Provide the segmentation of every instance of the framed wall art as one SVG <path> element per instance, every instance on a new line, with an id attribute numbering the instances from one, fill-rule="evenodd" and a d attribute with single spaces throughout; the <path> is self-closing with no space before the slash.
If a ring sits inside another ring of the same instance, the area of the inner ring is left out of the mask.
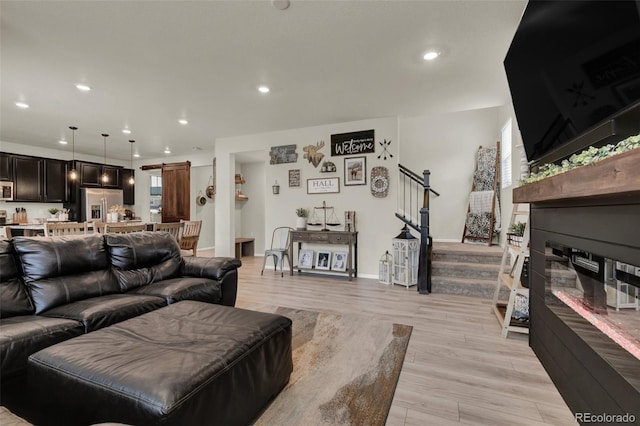
<path id="1" fill-rule="evenodd" d="M 300 169 L 292 169 L 288 171 L 288 179 L 289 187 L 300 187 L 301 185 L 301 178 Z"/>
<path id="2" fill-rule="evenodd" d="M 278 146 L 271 147 L 269 152 L 270 158 L 270 164 L 272 165 L 276 164 L 291 163 L 297 162 L 298 155 L 295 151 L 297 146 L 294 144 L 290 145 L 286 145 Z"/>
<path id="3" fill-rule="evenodd" d="M 344 159 L 345 186 L 356 185 L 366 185 L 366 159 L 365 155 L 360 157 L 349 157 Z"/>
<path id="4" fill-rule="evenodd" d="M 321 178 L 307 179 L 307 194 L 316 194 L 337 193 L 341 192 L 340 191 L 339 177 L 333 177 L 331 178 Z"/>

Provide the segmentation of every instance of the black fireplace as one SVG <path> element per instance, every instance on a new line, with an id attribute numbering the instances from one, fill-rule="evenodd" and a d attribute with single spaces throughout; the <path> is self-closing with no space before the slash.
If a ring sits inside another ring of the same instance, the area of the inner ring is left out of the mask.
<path id="1" fill-rule="evenodd" d="M 640 311 L 638 307 L 640 288 L 640 196 L 600 196 L 531 204 L 531 242 L 532 272 L 530 292 L 531 316 L 530 344 L 580 423 L 610 423 L 624 423 L 639 424 L 640 420 Z"/>

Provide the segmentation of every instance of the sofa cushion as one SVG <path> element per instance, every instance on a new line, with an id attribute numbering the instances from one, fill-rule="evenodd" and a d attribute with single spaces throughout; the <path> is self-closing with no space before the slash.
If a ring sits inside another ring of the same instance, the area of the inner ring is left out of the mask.
<path id="1" fill-rule="evenodd" d="M 164 298 L 168 304 L 184 300 L 189 300 L 213 303 L 219 303 L 222 298 L 221 282 L 205 278 L 193 277 L 181 277 L 156 282 L 133 290 L 127 294 L 133 293 L 156 296 Z"/>
<path id="2" fill-rule="evenodd" d="M 64 319 L 28 315 L 24 316 L 17 316 L 0 319 L 0 373 L 3 380 L 7 377 L 23 371 L 26 367 L 28 357 L 35 352 L 52 345 L 83 334 L 84 328 L 80 322 Z"/>
<path id="3" fill-rule="evenodd" d="M 19 315 L 29 315 L 34 312 L 34 308 L 28 296 L 26 288 L 20 278 L 20 272 L 16 264 L 15 252 L 12 244 L 8 241 L 0 240 L 0 318 L 4 318 Z"/>
<path id="4" fill-rule="evenodd" d="M 43 238 L 33 238 L 17 237 L 13 239 L 14 246 L 19 258 L 24 274 L 24 280 L 28 287 L 35 306 L 35 313 L 38 314 L 57 306 L 83 299 L 120 292 L 120 288 L 116 279 L 109 269 L 108 257 L 102 237 L 98 235 L 89 235 Z"/>
<path id="5" fill-rule="evenodd" d="M 242 264 L 240 260 L 235 258 L 225 257 L 201 258 L 203 257 L 184 257 L 181 274 L 187 276 L 200 276 L 216 280 L 221 280 L 228 272 L 237 270 Z"/>
<path id="6" fill-rule="evenodd" d="M 110 256 L 110 261 L 122 290 L 126 291 L 149 284 L 178 276 L 181 265 L 181 255 L 177 241 L 169 233 L 158 231 L 154 232 L 140 232 L 125 234 L 105 234 L 105 240 Z"/>
<path id="7" fill-rule="evenodd" d="M 113 294 L 104 296 L 81 300 L 56 307 L 45 312 L 43 316 L 69 319 L 81 322 L 84 326 L 85 333 L 91 332 L 96 330 L 140 315 L 157 309 L 166 306 L 165 300 L 159 297 L 142 295 L 120 294 Z"/>

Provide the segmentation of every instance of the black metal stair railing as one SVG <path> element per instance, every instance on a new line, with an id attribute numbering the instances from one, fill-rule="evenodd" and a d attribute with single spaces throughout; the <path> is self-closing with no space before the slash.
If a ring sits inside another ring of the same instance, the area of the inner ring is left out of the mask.
<path id="1" fill-rule="evenodd" d="M 398 210 L 395 215 L 399 219 L 409 226 L 420 233 L 420 246 L 417 291 L 422 294 L 427 294 L 431 292 L 431 265 L 432 241 L 429 230 L 429 197 L 431 193 L 437 196 L 441 195 L 430 187 L 430 170 L 424 170 L 422 176 L 399 164 L 399 173 Z"/>

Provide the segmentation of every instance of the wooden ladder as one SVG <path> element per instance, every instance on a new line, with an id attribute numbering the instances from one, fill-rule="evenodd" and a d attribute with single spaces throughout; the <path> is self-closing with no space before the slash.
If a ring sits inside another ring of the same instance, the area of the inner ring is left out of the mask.
<path id="1" fill-rule="evenodd" d="M 495 314 L 502 328 L 502 337 L 506 338 L 509 331 L 529 334 L 529 328 L 527 323 L 522 323 L 512 318 L 515 304 L 518 294 L 529 298 L 529 288 L 524 288 L 520 280 L 525 261 L 530 256 L 529 245 L 530 228 L 529 211 L 524 209 L 525 204 L 514 203 L 509 225 L 509 227 L 517 222 L 518 218 L 526 217 L 526 223 L 524 232 L 520 246 L 512 244 L 508 241 L 505 244 L 496 286 L 492 302 L 492 310 Z M 499 293 L 504 284 L 510 290 L 508 302 L 499 301 Z M 515 260 L 509 263 L 511 256 L 515 256 Z"/>
<path id="2" fill-rule="evenodd" d="M 466 218 L 462 236 L 461 243 L 464 243 L 467 238 L 474 241 L 482 241 L 486 242 L 488 246 L 492 245 L 494 237 L 495 219 L 496 215 L 495 214 L 496 207 L 497 194 L 499 182 L 499 170 L 501 158 L 501 152 L 500 141 L 496 141 L 496 158 L 494 164 L 494 176 L 492 188 L 494 194 L 491 205 L 490 214 L 488 236 L 484 237 L 480 236 L 473 236 L 467 235 L 468 227 Z M 477 190 L 475 176 L 471 190 L 472 193 Z M 474 172 L 474 177 L 478 170 L 478 162 L 476 156 L 476 166 Z M 471 203 L 468 204 L 467 215 L 471 210 Z M 477 156 L 484 147 L 480 146 L 478 152 Z"/>

